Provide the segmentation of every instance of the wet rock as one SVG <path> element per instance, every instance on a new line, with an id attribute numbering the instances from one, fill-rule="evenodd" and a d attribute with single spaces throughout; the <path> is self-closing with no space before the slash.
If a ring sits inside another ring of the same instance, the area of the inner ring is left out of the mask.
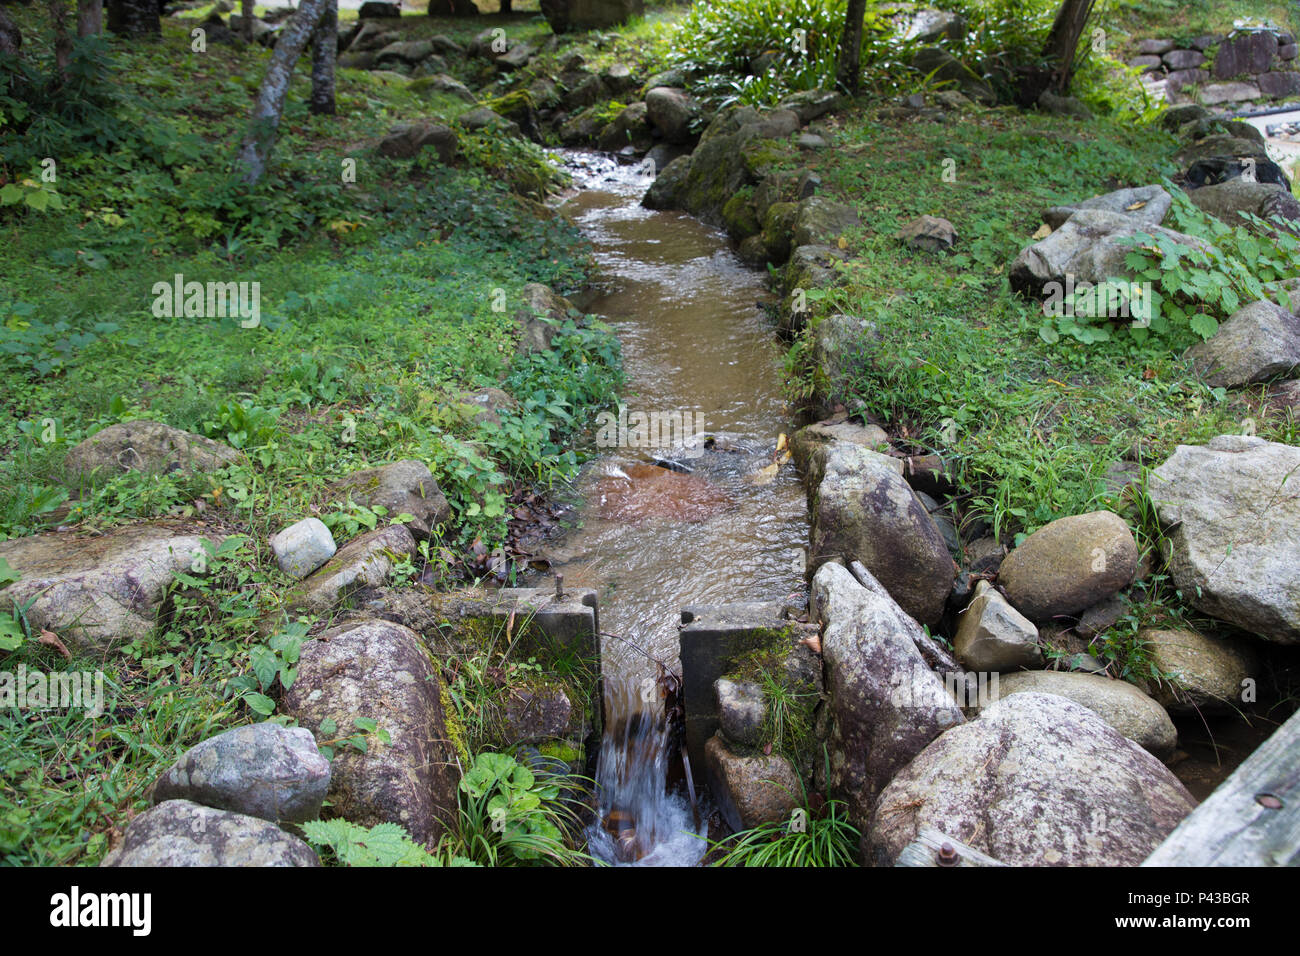
<path id="1" fill-rule="evenodd" d="M 1174 684 L 1163 681 L 1152 689 L 1153 695 L 1173 713 L 1227 712 L 1240 709 L 1246 682 L 1259 679 L 1258 654 L 1247 642 L 1205 634 L 1189 629 L 1144 629 L 1139 634 L 1153 663 L 1161 672 L 1174 678 Z"/>
<path id="2" fill-rule="evenodd" d="M 1002 699 L 1017 693 L 1044 693 L 1064 697 L 1094 712 L 1110 726 L 1162 760 L 1172 754 L 1177 741 L 1177 732 L 1169 715 L 1161 705 L 1130 683 L 1094 674 L 1036 670 L 1002 675 L 999 681 L 999 694 Z"/>
<path id="3" fill-rule="evenodd" d="M 388 745 L 372 734 L 365 753 L 340 745 L 333 758 L 329 799 L 332 813 L 367 827 L 380 822 L 398 822 L 419 842 L 431 846 L 443 830 L 443 821 L 455 810 L 458 775 L 455 751 L 446 731 L 440 680 L 429 654 L 414 631 L 386 621 L 361 619 L 329 630 L 302 646 L 297 679 L 283 697 L 282 709 L 321 740 L 352 732 L 357 717 L 371 718 L 390 736 Z M 331 721 L 338 731 L 321 730 L 325 721 Z"/>
<path id="4" fill-rule="evenodd" d="M 178 571 L 194 575 L 207 559 L 203 542 L 218 546 L 225 537 L 201 525 L 161 520 L 120 527 L 95 536 L 72 533 L 49 533 L 0 541 L 0 556 L 21 578 L 0 591 L 0 606 L 6 614 L 15 605 L 24 607 L 26 620 L 36 633 L 45 628 L 58 634 L 66 643 L 90 653 L 100 653 L 120 643 L 148 635 Z"/>
<path id="5" fill-rule="evenodd" d="M 1136 223 L 1159 225 L 1164 219 L 1172 205 L 1172 198 L 1168 192 L 1158 185 L 1123 189 L 1091 198 L 1080 203 L 1050 207 L 1042 213 L 1042 220 L 1054 230 L 1059 229 L 1072 215 L 1081 210 L 1100 210 L 1129 217 Z"/>
<path id="6" fill-rule="evenodd" d="M 132 421 L 106 427 L 73 447 L 66 456 L 64 466 L 71 481 L 75 482 L 82 475 L 99 471 L 105 475 L 114 475 L 129 471 L 163 474 L 179 471 L 188 474 L 207 473 L 238 462 L 242 459 L 241 453 L 224 444 L 156 422 L 146 421 Z"/>
<path id="7" fill-rule="evenodd" d="M 351 473 L 329 487 L 328 492 L 334 499 L 342 502 L 348 500 L 372 509 L 379 507 L 386 509 L 385 519 L 391 520 L 405 513 L 413 516 L 404 526 L 419 539 L 427 538 L 450 517 L 450 507 L 428 467 L 420 460 L 408 459 Z"/>
<path id="8" fill-rule="evenodd" d="M 1269 301 L 1259 301 L 1243 307 L 1230 317 L 1211 338 L 1192 347 L 1188 353 L 1202 379 L 1212 387 L 1237 387 L 1266 380 L 1280 375 L 1287 376 L 1300 366 L 1300 317 Z"/>
<path id="9" fill-rule="evenodd" d="M 683 90 L 669 87 L 658 87 L 648 91 L 644 100 L 649 120 L 661 133 L 669 143 L 686 143 L 692 138 L 692 125 L 700 116 L 700 107 L 692 97 Z"/>
<path id="10" fill-rule="evenodd" d="M 281 571 L 299 579 L 307 576 L 328 561 L 337 552 L 337 547 L 328 528 L 318 518 L 307 518 L 283 529 L 271 537 L 269 542 Z"/>
<path id="11" fill-rule="evenodd" d="M 791 236 L 798 210 L 797 204 L 793 202 L 774 202 L 769 205 L 764 215 L 761 235 L 770 260 L 777 263 L 786 262 L 791 253 Z"/>
<path id="12" fill-rule="evenodd" d="M 1051 292 L 1049 285 L 1055 283 L 1063 286 L 1068 275 L 1073 276 L 1075 283 L 1088 282 L 1096 284 L 1132 273 L 1125 260 L 1134 247 L 1126 242 L 1141 233 L 1159 236 L 1198 249 L 1209 250 L 1205 241 L 1161 227 L 1135 221 L 1128 216 L 1097 209 L 1079 210 L 1048 237 L 1025 248 L 1011 265 L 1008 276 L 1013 289 L 1020 294 L 1035 298 L 1047 298 Z"/>
<path id="13" fill-rule="evenodd" d="M 821 196 L 813 196 L 799 202 L 793 225 L 793 246 L 816 245 L 834 245 L 844 232 L 861 224 L 856 210 L 846 205 L 834 202 Z"/>
<path id="14" fill-rule="evenodd" d="M 714 682 L 714 690 L 722 733 L 728 741 L 743 747 L 757 748 L 762 742 L 763 726 L 766 719 L 767 705 L 762 688 L 756 683 L 721 678 Z"/>
<path id="15" fill-rule="evenodd" d="M 1142 862 L 1194 807 L 1193 797 L 1159 760 L 1108 725 L 1096 713 L 1060 696 L 1027 692 L 1008 696 L 983 710 L 979 717 L 942 735 L 901 771 L 880 795 L 868 839 L 868 860 L 880 865 L 892 864 L 921 827 L 931 826 L 1012 866 L 1134 866 Z"/>
<path id="16" fill-rule="evenodd" d="M 957 569 L 943 539 L 929 514 L 900 474 L 900 462 L 857 445 L 838 443 L 829 446 L 822 457 L 819 479 L 811 506 L 813 516 L 809 557 L 810 570 L 830 560 L 860 560 L 907 613 L 923 623 L 934 624 L 941 615 Z"/>
<path id="17" fill-rule="evenodd" d="M 1113 512 L 1098 511 L 1059 519 L 1035 531 L 1002 562 L 998 578 L 1013 606 L 1032 621 L 1044 621 L 1059 615 L 1073 615 L 1126 587 L 1134 580 L 1139 561 L 1136 543 L 1125 521 Z"/>
<path id="18" fill-rule="evenodd" d="M 393 568 L 394 556 L 403 557 L 413 554 L 416 548 L 415 539 L 404 525 L 387 525 L 362 535 L 342 547 L 332 559 L 304 580 L 298 588 L 286 595 L 286 603 L 292 609 L 324 614 L 334 610 L 356 592 L 366 587 L 378 587 L 386 581 Z"/>
<path id="19" fill-rule="evenodd" d="M 931 252 L 942 252 L 952 247 L 956 241 L 957 235 L 955 228 L 950 221 L 937 217 L 924 215 L 904 226 L 896 234 L 896 238 L 903 240 L 911 247 Z"/>
<path id="20" fill-rule="evenodd" d="M 875 579 L 866 574 L 864 587 L 843 565 L 825 564 L 813 580 L 814 599 L 823 628 L 822 649 L 833 727 L 829 740 L 831 793 L 847 799 L 851 817 L 860 825 L 868 819 L 876 795 L 902 767 L 942 733 L 963 722 L 962 715 L 938 676 L 926 666 L 915 640 L 923 632 Z"/>
<path id="21" fill-rule="evenodd" d="M 1250 436 L 1224 435 L 1211 440 L 1206 446 L 1179 446 L 1171 457 L 1151 472 L 1149 490 L 1169 543 L 1168 570 L 1176 585 L 1199 610 L 1277 643 L 1292 644 L 1300 641 L 1300 521 L 1300 449 Z"/>
<path id="22" fill-rule="evenodd" d="M 232 729 L 206 740 L 185 752 L 155 783 L 151 795 L 155 805 L 170 800 L 183 800 L 274 822 L 298 823 L 318 818 L 330 784 L 330 763 L 321 755 L 310 732 L 302 728 L 287 728 L 270 721 Z"/>
<path id="23" fill-rule="evenodd" d="M 1273 58 L 1278 52 L 1279 44 L 1277 36 L 1269 31 L 1239 32 L 1219 44 L 1214 61 L 1214 74 L 1217 79 L 1228 80 L 1243 74 L 1258 74 L 1267 72 L 1271 67 Z"/>
<path id="24" fill-rule="evenodd" d="M 953 645 L 958 660 L 972 672 L 1000 672 L 1043 667 L 1043 656 L 1038 641 L 1038 632 L 1032 623 L 1018 612 L 994 589 L 985 580 L 976 584 L 974 600 L 961 616 Z"/>
<path id="25" fill-rule="evenodd" d="M 1266 220 L 1272 219 L 1285 220 L 1283 224 L 1293 232 L 1300 228 L 1300 202 L 1283 186 L 1275 183 L 1251 182 L 1237 176 L 1219 184 L 1205 186 L 1188 192 L 1189 199 L 1200 209 L 1233 226 L 1246 224 L 1241 214 L 1248 213 Z"/>
<path id="26" fill-rule="evenodd" d="M 638 149 L 651 147 L 651 130 L 648 119 L 648 108 L 644 102 L 637 102 L 627 106 L 608 124 L 602 129 L 597 144 L 598 148 L 605 151 L 615 151 L 630 144 Z"/>
<path id="27" fill-rule="evenodd" d="M 314 852 L 306 843 L 262 819 L 203 806 L 184 800 L 168 800 L 134 818 L 127 828 L 122 844 L 109 853 L 100 865 L 104 867 L 257 867 L 318 866 L 319 862 Z"/>
<path id="28" fill-rule="evenodd" d="M 705 767 L 710 790 L 727 825 L 734 831 L 750 829 L 761 824 L 779 822 L 789 817 L 802 794 L 800 781 L 789 761 L 780 755 L 742 755 L 733 751 L 721 734 L 715 734 L 705 745 Z"/>
<path id="29" fill-rule="evenodd" d="M 508 743 L 535 742 L 571 736 L 579 729 L 573 726 L 577 715 L 568 696 L 563 687 L 552 684 L 544 684 L 535 687 L 513 689 L 505 702 L 505 729 Z"/>
<path id="30" fill-rule="evenodd" d="M 798 430 L 790 440 L 790 447 L 795 464 L 801 472 L 807 472 L 813 455 L 817 450 L 836 442 L 846 442 L 882 453 L 888 446 L 888 434 L 877 425 L 871 424 L 862 425 L 845 419 L 837 420 L 832 419 L 812 424 Z"/>

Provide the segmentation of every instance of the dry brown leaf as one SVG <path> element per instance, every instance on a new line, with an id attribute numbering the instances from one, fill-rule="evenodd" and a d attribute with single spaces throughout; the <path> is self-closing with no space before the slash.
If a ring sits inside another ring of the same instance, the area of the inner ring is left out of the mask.
<path id="1" fill-rule="evenodd" d="M 72 655 L 64 644 L 56 634 L 48 630 L 42 630 L 39 637 L 39 643 L 46 646 L 54 648 L 65 660 L 71 661 Z"/>
<path id="2" fill-rule="evenodd" d="M 1053 230 L 1048 224 L 1044 223 L 1034 233 L 1031 238 L 1035 240 L 1040 240 L 1050 236 Z"/>

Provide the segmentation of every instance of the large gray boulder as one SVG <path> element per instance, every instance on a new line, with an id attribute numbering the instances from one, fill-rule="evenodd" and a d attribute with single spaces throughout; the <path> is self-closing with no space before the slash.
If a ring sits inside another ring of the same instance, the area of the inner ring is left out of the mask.
<path id="1" fill-rule="evenodd" d="M 1066 698 L 1094 712 L 1121 734 L 1162 759 L 1172 754 L 1177 741 L 1177 730 L 1164 707 L 1130 683 L 1095 674 L 1043 670 L 1001 675 L 998 686 L 999 699 L 1018 693 L 1046 693 Z"/>
<path id="2" fill-rule="evenodd" d="M 158 521 L 119 527 L 94 536 L 72 533 L 48 533 L 0 542 L 0 555 L 21 578 L 0 591 L 0 609 L 24 606 L 27 621 L 36 632 L 45 629 L 55 632 L 68 644 L 94 654 L 149 633 L 177 573 L 198 574 L 208 559 L 202 542 L 219 545 L 224 536 L 197 523 Z"/>
<path id="3" fill-rule="evenodd" d="M 1172 205 L 1172 196 L 1159 185 L 1125 188 L 1088 199 L 1078 203 L 1053 206 L 1043 211 L 1042 220 L 1054 230 L 1058 229 L 1073 215 L 1081 210 L 1101 210 L 1125 216 L 1133 221 L 1134 225 L 1159 225 L 1164 219 Z"/>
<path id="4" fill-rule="evenodd" d="M 1268 71 L 1279 48 L 1278 35 L 1266 30 L 1236 32 L 1219 44 L 1214 61 L 1214 72 L 1217 79 L 1227 80 L 1243 74 L 1260 74 Z"/>
<path id="5" fill-rule="evenodd" d="M 351 473 L 329 487 L 329 494 L 339 501 L 350 499 L 355 503 L 374 509 L 377 505 L 386 509 L 388 521 L 405 512 L 413 517 L 404 526 L 419 539 L 425 539 L 450 517 L 450 506 L 429 469 L 421 460 L 408 459 Z"/>
<path id="6" fill-rule="evenodd" d="M 320 865 L 317 856 L 305 842 L 263 819 L 208 807 L 184 800 L 168 800 L 135 817 L 128 826 L 121 844 L 107 855 L 100 865 L 105 867 L 311 867 Z"/>
<path id="7" fill-rule="evenodd" d="M 185 752 L 155 783 L 151 794 L 155 805 L 170 800 L 183 800 L 271 821 L 297 823 L 318 818 L 330 784 L 330 763 L 321 755 L 310 732 L 302 728 L 287 728 L 275 723 L 265 722 L 232 729 L 206 740 Z"/>
<path id="8" fill-rule="evenodd" d="M 416 841 L 432 847 L 456 809 L 457 755 L 446 729 L 439 674 L 418 635 L 404 626 L 381 620 L 362 620 L 335 627 L 302 646 L 297 679 L 283 697 L 282 709 L 321 739 L 354 733 L 356 718 L 371 718 L 390 736 L 388 745 L 372 734 L 365 752 L 341 745 L 333 757 L 329 798 L 332 813 L 364 826 L 390 821 L 402 825 Z M 337 731 L 321 730 L 321 724 L 331 720 Z"/>
<path id="9" fill-rule="evenodd" d="M 1300 202 L 1289 190 L 1277 183 L 1249 181 L 1239 176 L 1215 185 L 1208 185 L 1188 192 L 1188 198 L 1198 208 L 1232 226 L 1246 224 L 1241 214 L 1250 214 L 1266 220 L 1274 219 L 1283 220 L 1286 227 L 1293 231 L 1300 227 Z"/>
<path id="10" fill-rule="evenodd" d="M 1051 282 L 1065 285 L 1068 274 L 1076 282 L 1102 283 L 1109 279 L 1128 277 L 1132 270 L 1125 264 L 1125 257 L 1135 248 L 1131 240 L 1141 234 L 1164 237 L 1172 241 L 1208 251 L 1205 241 L 1166 228 L 1137 220 L 1128 215 L 1100 209 L 1083 209 L 1074 213 L 1052 234 L 1022 250 L 1010 267 L 1008 277 L 1014 291 L 1032 298 L 1047 298 Z"/>
<path id="11" fill-rule="evenodd" d="M 129 471 L 140 471 L 148 473 L 206 473 L 241 461 L 241 453 L 222 443 L 153 421 L 132 421 L 106 427 L 73 447 L 66 456 L 64 466 L 74 482 L 79 476 L 99 471 L 107 476 Z"/>
<path id="12" fill-rule="evenodd" d="M 1250 436 L 1226 435 L 1213 438 L 1206 446 L 1178 446 L 1173 455 L 1150 473 L 1149 492 L 1168 540 L 1167 566 L 1175 584 L 1196 608 L 1276 643 L 1300 643 L 1300 510 L 1300 449 Z"/>
<path id="13" fill-rule="evenodd" d="M 1237 387 L 1292 373 L 1300 364 L 1300 317 L 1269 301 L 1258 301 L 1242 307 L 1229 318 L 1210 339 L 1196 344 L 1187 352 L 1205 383 L 1215 387 Z"/>
<path id="14" fill-rule="evenodd" d="M 1031 620 L 1041 622 L 1062 615 L 1073 615 L 1096 604 L 1131 584 L 1138 568 L 1139 556 L 1135 540 L 1125 521 L 1113 512 L 1099 511 L 1058 519 L 1035 531 L 1010 553 L 1000 566 L 998 580 L 1014 607 Z"/>
<path id="15" fill-rule="evenodd" d="M 377 146 L 379 154 L 392 158 L 407 159 L 414 157 L 426 147 L 434 148 L 442 164 L 449 165 L 455 160 L 458 150 L 458 138 L 454 130 L 446 125 L 422 121 L 420 122 L 395 125 Z"/>
<path id="16" fill-rule="evenodd" d="M 832 728 L 828 744 L 830 759 L 829 791 L 847 801 L 851 817 L 860 825 L 867 821 L 876 796 L 895 774 L 937 737 L 963 721 L 962 714 L 940 678 L 927 667 L 915 642 L 922 629 L 899 607 L 883 586 L 868 575 L 865 586 L 840 564 L 824 564 L 813 580 L 814 601 L 823 627 L 822 648 Z"/>
<path id="17" fill-rule="evenodd" d="M 938 527 L 901 474 L 901 462 L 853 443 L 835 442 L 817 454 L 814 472 L 817 480 L 811 503 L 812 520 L 809 566 L 812 571 L 829 560 L 861 561 L 906 613 L 922 623 L 933 624 L 941 617 L 957 569 Z"/>
<path id="18" fill-rule="evenodd" d="M 657 87 L 647 91 L 644 102 L 648 119 L 661 133 L 665 140 L 671 143 L 687 143 L 692 137 L 692 125 L 702 113 L 699 104 L 684 90 L 671 87 Z"/>
<path id="19" fill-rule="evenodd" d="M 942 735 L 899 773 L 879 797 L 868 838 L 868 861 L 890 865 L 922 827 L 933 827 L 1009 865 L 1135 866 L 1143 861 L 1193 808 L 1196 802 L 1172 773 L 1154 756 L 1120 734 L 1095 713 L 1061 696 L 1030 692 L 1011 695 L 986 708 L 979 717 Z"/>

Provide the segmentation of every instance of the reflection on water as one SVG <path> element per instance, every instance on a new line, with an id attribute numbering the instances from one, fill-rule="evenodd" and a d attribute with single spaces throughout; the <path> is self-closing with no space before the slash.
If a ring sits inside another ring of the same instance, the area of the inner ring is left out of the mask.
<path id="1" fill-rule="evenodd" d="M 677 622 L 682 605 L 781 599 L 801 592 L 806 525 L 803 492 L 791 465 L 765 484 L 754 475 L 772 461 L 777 439 L 790 425 L 781 388 L 780 348 L 758 302 L 766 294 L 760 276 L 739 263 L 724 235 L 683 214 L 645 210 L 638 203 L 650 180 L 594 157 L 573 157 L 573 172 L 583 188 L 566 207 L 593 244 L 601 274 L 601 289 L 584 307 L 613 325 L 622 343 L 628 416 L 695 414 L 712 441 L 691 448 L 610 447 L 584 472 L 582 524 L 545 554 L 568 585 L 597 588 L 600 598 L 607 725 L 598 774 L 602 798 L 602 825 L 591 834 L 593 851 L 605 860 L 660 865 L 690 865 L 704 853 L 690 805 L 680 793 L 668 793 L 660 669 L 678 672 Z M 656 467 L 655 460 L 670 460 L 670 468 Z"/>

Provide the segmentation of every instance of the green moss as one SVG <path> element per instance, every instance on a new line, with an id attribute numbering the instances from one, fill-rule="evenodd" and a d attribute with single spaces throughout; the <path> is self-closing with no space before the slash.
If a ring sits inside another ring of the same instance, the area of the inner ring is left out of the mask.
<path id="1" fill-rule="evenodd" d="M 581 764 L 585 758 L 585 749 L 581 745 L 576 746 L 565 740 L 555 739 L 543 743 L 538 746 L 538 750 L 543 756 L 562 760 L 570 765 Z"/>
<path id="2" fill-rule="evenodd" d="M 469 765 L 471 761 L 471 755 L 466 739 L 466 729 L 451 694 L 450 689 L 446 683 L 439 679 L 438 683 L 444 718 L 444 725 L 448 739 L 465 766 Z"/>
<path id="3" fill-rule="evenodd" d="M 752 188 L 746 187 L 735 194 L 724 205 L 722 211 L 723 221 L 730 235 L 735 239 L 742 240 L 759 232 L 761 228 L 755 212 Z"/>

